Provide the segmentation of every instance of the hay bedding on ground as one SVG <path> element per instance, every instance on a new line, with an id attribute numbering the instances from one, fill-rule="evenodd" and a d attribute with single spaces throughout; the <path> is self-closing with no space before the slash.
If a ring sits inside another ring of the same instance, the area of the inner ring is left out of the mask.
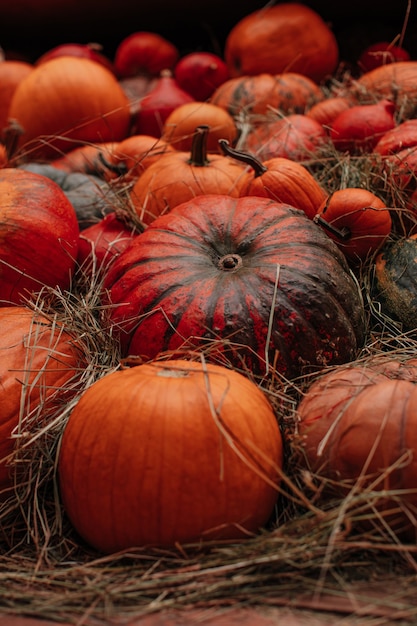
<path id="1" fill-rule="evenodd" d="M 375 509 L 381 494 L 369 490 L 354 491 L 347 498 L 318 504 L 314 495 L 320 490 L 320 478 L 298 470 L 289 442 L 296 426 L 295 406 L 315 375 L 288 381 L 270 367 L 269 376 L 254 381 L 261 386 L 273 404 L 287 444 L 287 458 L 281 493 L 268 529 L 259 535 L 237 542 L 179 546 L 172 550 L 138 549 L 107 556 L 98 554 L 85 545 L 73 530 L 62 509 L 57 484 L 56 469 L 60 438 L 69 415 L 83 389 L 102 376 L 121 367 L 117 344 L 103 322 L 105 316 L 99 300 L 100 279 L 87 280 L 81 268 L 69 293 L 46 290 L 27 306 L 62 323 L 84 343 L 90 361 L 81 378 L 82 385 L 75 399 L 33 430 L 24 429 L 16 438 L 16 450 L 13 460 L 21 476 L 13 497 L 0 507 L 0 613 L 10 613 L 87 625 L 102 620 L 126 621 L 135 617 L 166 609 L 239 607 L 257 605 L 298 607 L 334 611 L 361 616 L 372 624 L 382 624 L 387 620 L 415 624 L 417 619 L 415 585 L 417 574 L 417 545 L 402 545 Z M 380 194 L 389 206 L 397 206 L 394 236 L 401 236 L 405 201 L 399 190 L 393 189 L 378 163 L 365 157 L 344 157 L 330 152 L 305 164 L 328 189 L 346 186 L 365 186 Z M 357 272 L 368 314 L 368 340 L 358 360 L 363 362 L 379 353 L 405 359 L 417 352 L 417 333 L 403 333 L 400 323 L 386 316 L 374 294 L 372 264 L 371 258 Z M 367 532 L 355 530 L 355 521 L 366 518 L 370 522 Z M 195 358 L 207 357 L 203 349 Z"/>

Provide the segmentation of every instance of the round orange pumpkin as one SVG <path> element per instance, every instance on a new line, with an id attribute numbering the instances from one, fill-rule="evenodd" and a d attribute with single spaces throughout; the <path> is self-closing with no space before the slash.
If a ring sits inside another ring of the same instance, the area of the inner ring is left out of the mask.
<path id="1" fill-rule="evenodd" d="M 237 23 L 228 34 L 225 46 L 225 58 L 231 76 L 254 75 L 264 72 L 276 74 L 286 71 L 297 72 L 319 82 L 334 72 L 338 63 L 339 51 L 335 35 L 319 14 L 311 8 L 297 1 L 266 6 L 246 16 Z"/>
<path id="2" fill-rule="evenodd" d="M 352 187 L 337 190 L 325 199 L 320 207 L 314 219 L 338 245 L 349 261 L 355 264 L 366 260 L 368 256 L 376 252 L 386 240 L 392 229 L 392 220 L 390 210 L 383 200 L 367 189 Z"/>
<path id="3" fill-rule="evenodd" d="M 312 220 L 327 197 L 327 193 L 308 170 L 302 164 L 288 158 L 277 157 L 262 161 L 247 153 L 231 148 L 223 139 L 219 143 L 225 154 L 233 157 L 250 166 L 250 169 L 242 180 L 241 191 L 241 196 L 253 196 L 270 198 L 278 202 L 290 205 L 302 210 Z"/>
<path id="4" fill-rule="evenodd" d="M 283 454 L 280 431 L 272 408 L 261 389 L 243 375 L 221 366 L 183 360 L 169 360 L 140 365 L 112 373 L 102 378 L 87 389 L 71 414 L 62 438 L 59 460 L 59 479 L 64 506 L 75 529 L 92 546 L 106 553 L 133 547 L 149 545 L 172 546 L 196 541 L 243 538 L 260 530 L 269 520 L 278 496 Z"/>
<path id="5" fill-rule="evenodd" d="M 323 99 L 324 95 L 319 86 L 309 78 L 294 72 L 286 72 L 276 75 L 263 72 L 255 75 L 247 75 L 230 78 L 215 90 L 210 99 L 211 103 L 220 106 L 233 116 L 237 116 L 242 113 L 247 114 L 265 115 L 272 110 L 278 110 L 282 113 L 303 113 L 306 108 Z"/>
<path id="6" fill-rule="evenodd" d="M 363 498 L 363 507 L 369 506 L 368 515 L 376 510 L 387 517 L 391 526 L 415 541 L 416 529 L 403 509 L 411 508 L 411 515 L 417 504 L 417 483 L 416 479 L 417 437 L 414 422 L 417 409 L 417 363 L 415 359 L 400 361 L 388 355 L 367 360 L 363 363 L 340 367 L 321 376 L 308 388 L 297 409 L 299 419 L 298 430 L 294 445 L 300 460 L 299 467 L 306 467 L 324 482 L 324 494 L 345 497 L 350 493 L 366 493 L 367 489 L 374 494 Z M 389 492 L 395 490 L 398 495 L 391 498 Z"/>
<path id="7" fill-rule="evenodd" d="M 36 67 L 17 87 L 10 104 L 9 117 L 15 119 L 23 129 L 18 145 L 21 156 L 28 159 L 36 157 L 52 158 L 75 147 L 81 143 L 119 141 L 128 135 L 130 122 L 130 113 L 128 99 L 113 73 L 101 65 L 88 59 L 76 57 L 58 57 Z"/>
<path id="8" fill-rule="evenodd" d="M 176 151 L 161 156 L 156 163 L 152 164 L 140 176 L 132 188 L 130 196 L 134 208 L 140 220 L 145 224 L 149 224 L 157 217 L 168 212 L 174 207 L 199 195 L 218 193 L 223 193 L 236 198 L 240 196 L 240 183 L 244 173 L 244 167 L 238 162 L 218 153 L 207 153 L 206 142 L 209 131 L 208 126 L 202 126 L 195 130 L 191 151 Z"/>
<path id="9" fill-rule="evenodd" d="M 45 424 L 48 416 L 71 398 L 78 389 L 78 382 L 85 365 L 81 349 L 76 340 L 53 320 L 22 306 L 0 307 L 0 381 L 0 500 L 9 495 L 14 484 L 18 478 L 16 471 L 20 472 L 19 466 L 12 463 L 15 450 L 26 433 L 33 431 L 37 424 Z"/>
<path id="10" fill-rule="evenodd" d="M 166 119 L 163 127 L 162 138 L 176 149 L 182 151 L 191 150 L 193 138 L 196 132 L 196 128 L 202 125 L 207 125 L 209 128 L 206 147 L 209 152 L 220 152 L 218 144 L 218 139 L 225 139 L 232 143 L 236 140 L 238 133 L 237 127 L 234 118 L 223 108 L 210 102 L 192 102 L 178 106 Z"/>

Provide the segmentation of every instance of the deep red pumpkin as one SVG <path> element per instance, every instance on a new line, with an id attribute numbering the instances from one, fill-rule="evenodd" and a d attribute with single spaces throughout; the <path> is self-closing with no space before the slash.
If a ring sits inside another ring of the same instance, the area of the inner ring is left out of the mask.
<path id="1" fill-rule="evenodd" d="M 45 286 L 64 290 L 69 288 L 75 267 L 78 246 L 79 228 L 75 209 L 59 185 L 45 176 L 16 168 L 5 168 L 0 170 L 0 307 L 11 303 L 23 304 L 32 292 L 38 292 Z"/>
<path id="2" fill-rule="evenodd" d="M 113 331 L 119 334 L 123 354 L 152 358 L 164 351 L 176 350 L 185 345 L 198 348 L 215 344 L 210 355 L 226 362 L 248 367 L 251 371 L 264 373 L 269 363 L 288 376 L 298 375 L 301 370 L 349 361 L 355 356 L 364 336 L 363 304 L 355 282 L 348 270 L 344 256 L 333 242 L 301 211 L 267 198 L 249 197 L 234 198 L 224 195 L 203 195 L 177 206 L 168 214 L 153 221 L 112 264 L 104 279 L 104 287 L 112 305 L 108 310 Z"/>

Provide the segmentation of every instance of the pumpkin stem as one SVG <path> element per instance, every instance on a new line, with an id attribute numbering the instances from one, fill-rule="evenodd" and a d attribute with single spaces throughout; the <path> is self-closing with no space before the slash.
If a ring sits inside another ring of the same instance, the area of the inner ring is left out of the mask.
<path id="1" fill-rule="evenodd" d="M 248 153 L 232 148 L 227 140 L 223 139 L 219 139 L 218 143 L 224 155 L 232 157 L 250 166 L 254 170 L 254 174 L 255 178 L 259 176 L 268 171 L 268 168 L 258 159 L 254 156 Z"/>
<path id="2" fill-rule="evenodd" d="M 331 224 L 320 215 L 316 215 L 313 219 L 314 222 L 320 226 L 325 230 L 336 237 L 339 241 L 348 241 L 351 237 L 351 233 L 350 229 L 344 226 L 340 229 L 336 227 Z"/>
<path id="3" fill-rule="evenodd" d="M 122 162 L 118 163 L 119 164 L 109 162 L 101 151 L 99 151 L 98 156 L 99 160 L 104 167 L 110 171 L 117 174 L 119 176 L 123 176 L 128 172 L 128 168 L 126 164 Z"/>
<path id="4" fill-rule="evenodd" d="M 227 254 L 220 258 L 217 264 L 218 268 L 222 270 L 222 271 L 231 272 L 238 270 L 243 265 L 243 261 L 241 256 L 237 254 Z"/>
<path id="5" fill-rule="evenodd" d="M 210 162 L 207 158 L 207 140 L 208 134 L 210 127 L 207 125 L 201 125 L 196 128 L 192 141 L 190 158 L 188 161 L 189 164 L 194 166 L 201 167 L 207 166 Z"/>

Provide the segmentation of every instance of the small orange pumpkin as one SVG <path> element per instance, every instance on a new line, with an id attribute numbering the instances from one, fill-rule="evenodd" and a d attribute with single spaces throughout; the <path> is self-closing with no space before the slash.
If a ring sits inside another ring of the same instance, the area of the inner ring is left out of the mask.
<path id="1" fill-rule="evenodd" d="M 349 261 L 355 264 L 365 260 L 382 246 L 392 229 L 392 222 L 390 210 L 380 198 L 367 189 L 351 187 L 337 190 L 330 195 L 322 204 L 314 218 L 315 222 L 320 225 L 337 244 Z"/>
<path id="2" fill-rule="evenodd" d="M 290 205 L 303 211 L 312 220 L 327 197 L 327 193 L 303 165 L 290 159 L 278 157 L 272 158 L 262 162 L 252 155 L 231 148 L 225 140 L 221 140 L 220 145 L 224 153 L 250 166 L 247 176 L 242 180 L 241 195 L 246 196 L 268 197 L 282 203 Z"/>
<path id="3" fill-rule="evenodd" d="M 268 522 L 277 499 L 283 458 L 282 439 L 272 407 L 260 388 L 243 375 L 219 365 L 208 365 L 183 359 L 154 362 L 120 370 L 103 377 L 87 389 L 71 414 L 62 438 L 59 459 L 59 479 L 64 506 L 76 530 L 90 545 L 105 553 L 146 545 L 172 547 L 178 544 L 219 539 L 242 539 L 259 531 Z"/>
<path id="4" fill-rule="evenodd" d="M 206 146 L 206 140 L 209 129 L 206 125 L 197 128 L 193 138 L 193 143 L 191 151 L 176 151 L 171 154 L 166 154 L 160 157 L 157 162 L 149 166 L 138 179 L 131 190 L 130 197 L 139 219 L 147 225 L 157 217 L 168 212 L 174 207 L 199 195 L 212 194 L 225 194 L 237 198 L 240 194 L 241 180 L 244 174 L 244 167 L 235 160 L 217 153 L 207 153 Z"/>
<path id="5" fill-rule="evenodd" d="M 225 139 L 231 143 L 235 142 L 238 132 L 234 118 L 223 108 L 212 103 L 195 101 L 181 105 L 174 110 L 165 121 L 162 133 L 162 139 L 174 146 L 177 150 L 184 151 L 191 150 L 193 138 L 197 127 L 204 125 L 209 126 L 209 131 L 207 137 L 207 148 L 208 152 L 216 152 L 220 151 L 218 143 L 218 139 Z"/>

